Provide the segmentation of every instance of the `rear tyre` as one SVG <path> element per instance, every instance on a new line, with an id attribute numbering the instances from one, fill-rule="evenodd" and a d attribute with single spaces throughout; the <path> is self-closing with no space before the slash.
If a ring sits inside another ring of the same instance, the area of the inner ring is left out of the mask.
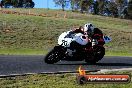
<path id="1" fill-rule="evenodd" d="M 49 64 L 53 64 L 58 62 L 61 58 L 60 53 L 59 55 L 59 51 L 57 51 L 54 49 L 52 49 L 46 56 L 44 59 L 45 63 Z"/>
<path id="2" fill-rule="evenodd" d="M 93 48 L 94 50 L 92 54 L 87 56 L 87 59 L 86 57 L 85 62 L 87 62 L 89 64 L 95 64 L 104 57 L 105 53 L 105 48 L 101 46 L 94 46 Z"/>

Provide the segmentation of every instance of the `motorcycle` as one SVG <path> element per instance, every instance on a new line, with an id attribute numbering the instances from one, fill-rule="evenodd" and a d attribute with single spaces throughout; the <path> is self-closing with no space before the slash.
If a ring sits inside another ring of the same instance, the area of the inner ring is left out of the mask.
<path id="1" fill-rule="evenodd" d="M 46 55 L 44 59 L 45 63 L 49 64 L 53 64 L 58 62 L 59 61 L 65 60 L 66 61 L 84 61 L 91 64 L 94 64 L 103 58 L 105 54 L 105 48 L 102 46 L 106 43 L 110 42 L 111 40 L 111 38 L 107 36 L 100 37 L 100 34 L 93 34 L 95 35 L 94 39 L 90 38 L 89 38 L 83 34 L 79 33 L 71 33 L 71 31 L 67 31 L 69 32 L 65 32 L 60 35 L 58 39 L 58 45 L 56 46 Z M 74 47 L 79 47 L 77 48 Z"/>

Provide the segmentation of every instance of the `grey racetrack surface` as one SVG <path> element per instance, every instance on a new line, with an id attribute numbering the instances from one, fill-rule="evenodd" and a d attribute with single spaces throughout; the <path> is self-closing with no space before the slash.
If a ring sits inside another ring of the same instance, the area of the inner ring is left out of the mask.
<path id="1" fill-rule="evenodd" d="M 92 70 L 109 69 L 115 69 L 128 68 L 132 68 L 132 57 L 105 57 L 95 65 L 89 65 L 87 64 L 83 61 L 72 62 L 66 61 L 62 61 L 52 65 L 46 64 L 44 61 L 44 56 L 7 56 L 1 55 L 0 58 L 0 75 L 4 75 L 17 74 L 34 73 L 50 72 L 67 71 L 76 71 L 81 64 L 83 66 L 85 70 Z"/>

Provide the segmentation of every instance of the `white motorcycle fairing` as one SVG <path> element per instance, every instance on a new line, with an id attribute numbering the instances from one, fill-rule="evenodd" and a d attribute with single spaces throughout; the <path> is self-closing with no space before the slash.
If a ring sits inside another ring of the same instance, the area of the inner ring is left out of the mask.
<path id="1" fill-rule="evenodd" d="M 70 44 L 72 41 L 75 41 L 81 45 L 86 45 L 88 43 L 88 40 L 82 37 L 81 37 L 84 36 L 82 33 L 77 33 L 76 35 L 75 33 L 71 34 L 69 36 L 67 36 L 71 31 L 68 31 L 63 33 L 59 36 L 59 38 L 58 38 L 58 44 L 65 47 L 70 47 Z M 67 36 L 67 37 L 66 36 Z"/>

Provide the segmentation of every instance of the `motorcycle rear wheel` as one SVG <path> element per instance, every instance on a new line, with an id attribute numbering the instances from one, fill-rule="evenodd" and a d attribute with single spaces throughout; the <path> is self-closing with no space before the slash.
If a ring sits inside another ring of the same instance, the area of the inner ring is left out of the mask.
<path id="1" fill-rule="evenodd" d="M 104 57 L 105 53 L 105 48 L 101 46 L 94 46 L 94 48 L 93 46 L 94 50 L 93 54 L 87 56 L 87 58 L 85 60 L 86 63 L 91 64 L 95 64 Z"/>

